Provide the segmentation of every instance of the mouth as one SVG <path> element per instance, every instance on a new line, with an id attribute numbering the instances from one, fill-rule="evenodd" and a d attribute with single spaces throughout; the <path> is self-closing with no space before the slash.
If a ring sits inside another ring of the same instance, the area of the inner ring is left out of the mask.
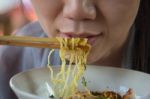
<path id="1" fill-rule="evenodd" d="M 95 42 L 96 42 L 98 38 L 99 38 L 104 34 L 102 32 L 98 33 L 95 35 L 94 35 L 91 33 L 80 33 L 66 32 L 60 32 L 59 36 L 65 38 L 84 38 L 88 39 L 88 43 L 91 45 L 95 44 Z"/>

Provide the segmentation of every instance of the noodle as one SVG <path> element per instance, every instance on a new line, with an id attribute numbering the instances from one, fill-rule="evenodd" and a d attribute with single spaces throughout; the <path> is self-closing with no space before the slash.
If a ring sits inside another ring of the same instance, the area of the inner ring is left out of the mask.
<path id="1" fill-rule="evenodd" d="M 57 39 L 60 43 L 60 49 L 59 53 L 61 61 L 62 61 L 61 68 L 60 72 L 58 73 L 54 76 L 53 71 L 50 65 L 50 61 L 49 60 L 50 56 L 54 50 L 50 51 L 48 58 L 48 66 L 51 72 L 51 79 L 53 86 L 54 91 L 57 92 L 56 95 L 57 98 L 63 99 L 67 99 L 77 91 L 78 82 L 81 77 L 82 77 L 84 72 L 86 68 L 86 64 L 87 60 L 86 60 L 91 47 L 88 43 L 87 45 L 87 39 L 73 38 L 70 39 L 66 38 L 57 38 Z M 66 60 L 66 55 L 69 60 L 69 64 L 67 67 Z M 86 82 L 84 77 L 83 81 L 85 88 L 86 86 Z"/>
<path id="2" fill-rule="evenodd" d="M 112 91 L 96 92 L 92 92 L 86 87 L 87 85 L 86 80 L 83 76 L 83 74 L 86 69 L 86 64 L 87 60 L 86 60 L 88 55 L 91 48 L 92 47 L 88 44 L 87 43 L 87 39 L 73 38 L 57 38 L 57 39 L 60 43 L 60 48 L 59 52 L 60 58 L 62 62 L 61 67 L 59 72 L 55 75 L 54 74 L 53 70 L 50 65 L 50 57 L 52 53 L 55 50 L 51 50 L 48 56 L 48 67 L 51 73 L 51 79 L 50 77 L 53 86 L 51 86 L 55 93 L 55 98 L 58 99 L 135 99 L 135 96 L 132 89 L 129 89 L 126 94 L 122 97 L 117 93 Z M 82 80 L 82 83 L 85 89 L 85 92 L 80 92 L 77 90 L 79 78 L 80 79 Z M 69 59 L 69 64 L 67 64 L 66 58 Z"/>

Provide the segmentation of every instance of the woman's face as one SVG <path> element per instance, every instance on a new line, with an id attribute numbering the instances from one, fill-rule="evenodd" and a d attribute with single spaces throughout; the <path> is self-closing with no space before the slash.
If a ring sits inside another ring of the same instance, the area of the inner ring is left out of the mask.
<path id="1" fill-rule="evenodd" d="M 58 36 L 63 37 L 76 37 L 87 38 L 89 43 L 93 46 L 92 47 L 91 52 L 88 58 L 88 63 L 93 63 L 107 57 L 113 52 L 117 51 L 122 48 L 126 41 L 129 33 L 129 30 L 133 23 L 135 19 L 138 9 L 140 1 L 141 0 L 31 0 L 36 11 L 39 21 L 45 32 L 50 37 L 54 37 Z"/>

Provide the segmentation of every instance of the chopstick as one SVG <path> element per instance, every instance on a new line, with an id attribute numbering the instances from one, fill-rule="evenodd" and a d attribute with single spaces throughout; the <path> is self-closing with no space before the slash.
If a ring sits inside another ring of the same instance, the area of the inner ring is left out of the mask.
<path id="1" fill-rule="evenodd" d="M 57 39 L 55 38 L 41 38 L 35 37 L 21 36 L 23 37 L 19 36 L 0 36 L 0 45 L 4 45 L 19 46 L 26 46 L 31 47 L 44 48 L 48 48 L 59 49 L 60 47 L 60 45 Z"/>

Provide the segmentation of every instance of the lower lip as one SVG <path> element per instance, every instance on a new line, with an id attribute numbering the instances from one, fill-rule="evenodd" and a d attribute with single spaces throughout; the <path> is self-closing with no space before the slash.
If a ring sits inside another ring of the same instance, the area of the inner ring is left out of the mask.
<path id="1" fill-rule="evenodd" d="M 89 37 L 88 39 L 88 43 L 92 45 L 96 42 L 96 40 L 102 35 L 96 35 L 98 36 Z"/>

